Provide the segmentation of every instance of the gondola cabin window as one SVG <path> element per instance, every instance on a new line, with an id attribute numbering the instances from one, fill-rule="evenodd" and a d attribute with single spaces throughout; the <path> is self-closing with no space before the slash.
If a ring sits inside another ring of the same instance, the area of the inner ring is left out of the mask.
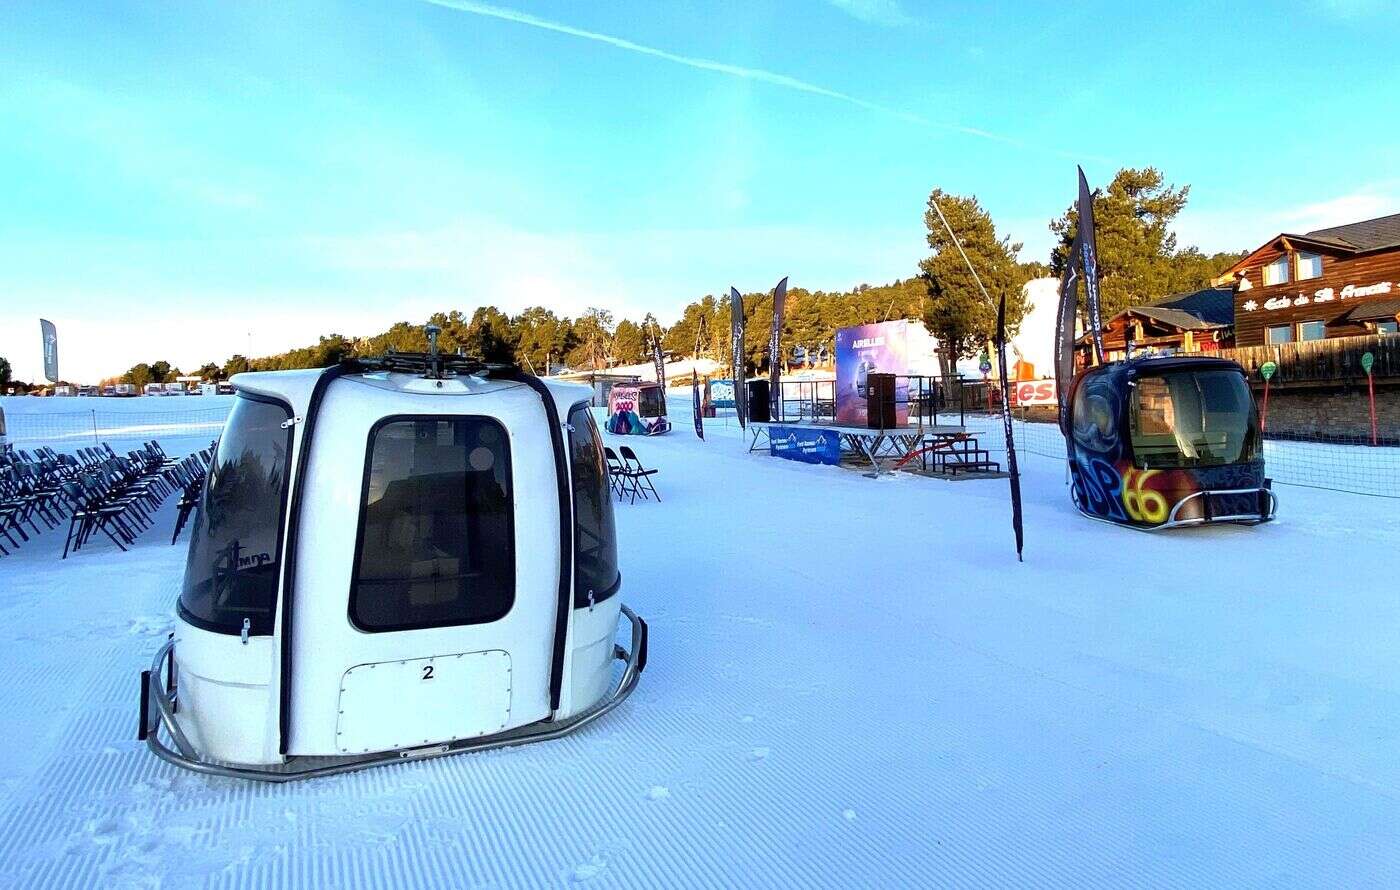
<path id="1" fill-rule="evenodd" d="M 476 417 L 392 417 L 377 423 L 370 435 L 359 536 L 350 600 L 350 618 L 361 631 L 378 632 L 492 622 L 504 616 L 513 605 L 515 578 L 512 486 L 509 444 L 504 428 L 494 419 Z"/>
<path id="2" fill-rule="evenodd" d="M 575 529 L 575 607 L 584 607 L 600 602 L 618 591 L 620 578 L 618 570 L 613 510 L 605 457 L 599 433 L 587 405 L 579 404 L 569 412 L 569 434 Z"/>
<path id="3" fill-rule="evenodd" d="M 1249 462 L 1256 459 L 1258 451 L 1258 426 L 1252 399 L 1243 376 L 1233 371 L 1180 371 L 1136 378 L 1131 389 L 1130 428 L 1133 458 L 1141 468 L 1170 468 L 1214 466 Z"/>
<path id="4" fill-rule="evenodd" d="M 209 474 L 198 505 L 178 610 L 182 618 L 200 629 L 229 634 L 241 634 L 246 619 L 249 633 L 256 635 L 272 634 L 277 596 L 281 545 L 292 431 L 286 424 L 292 414 L 283 403 L 244 396 L 236 398 L 211 462 Z"/>
<path id="5" fill-rule="evenodd" d="M 665 413 L 663 405 L 663 394 L 660 387 L 641 387 L 639 394 L 638 416 L 644 418 L 653 418 L 660 417 Z"/>

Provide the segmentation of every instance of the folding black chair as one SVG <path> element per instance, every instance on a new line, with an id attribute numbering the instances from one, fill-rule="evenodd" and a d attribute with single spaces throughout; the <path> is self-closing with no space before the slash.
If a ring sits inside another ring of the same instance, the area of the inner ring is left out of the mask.
<path id="1" fill-rule="evenodd" d="M 625 494 L 631 492 L 635 483 L 626 466 L 610 446 L 605 446 L 605 452 L 610 484 L 621 502 Z M 635 493 L 632 498 L 635 500 Z"/>
<path id="2" fill-rule="evenodd" d="M 626 472 L 632 481 L 633 489 L 633 503 L 636 496 L 639 492 L 645 500 L 649 490 L 659 503 L 661 499 L 650 477 L 660 472 L 658 468 L 646 469 L 629 446 L 624 445 L 619 448 L 623 460 Z"/>

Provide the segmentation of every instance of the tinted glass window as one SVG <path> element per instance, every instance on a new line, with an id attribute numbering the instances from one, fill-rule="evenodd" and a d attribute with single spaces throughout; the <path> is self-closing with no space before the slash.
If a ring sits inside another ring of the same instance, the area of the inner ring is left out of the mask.
<path id="1" fill-rule="evenodd" d="M 1252 461 L 1258 455 L 1258 424 L 1254 403 L 1243 375 L 1232 371 L 1184 371 L 1138 378 L 1133 388 L 1131 426 L 1133 456 L 1139 466 L 1156 468 L 1220 465 Z"/>
<path id="2" fill-rule="evenodd" d="M 1326 335 L 1325 321 L 1308 321 L 1300 323 L 1298 327 L 1299 331 L 1298 340 L 1305 341 L 1324 339 Z"/>
<path id="3" fill-rule="evenodd" d="M 1292 342 L 1294 338 L 1292 325 L 1277 325 L 1266 328 L 1266 340 L 1268 344 L 1278 344 Z"/>
<path id="4" fill-rule="evenodd" d="M 371 435 L 359 541 L 350 600 L 350 618 L 361 630 L 382 631 L 491 622 L 507 614 L 514 600 L 513 512 L 510 455 L 505 430 L 496 421 L 484 418 L 394 419 L 377 426 Z"/>
<path id="5" fill-rule="evenodd" d="M 605 457 L 600 436 L 591 413 L 586 406 L 575 406 L 569 415 L 571 464 L 575 528 L 575 606 L 588 606 L 590 590 L 596 603 L 606 598 L 618 589 L 618 572 L 613 507 Z"/>
<path id="6" fill-rule="evenodd" d="M 662 416 L 665 412 L 662 390 L 658 387 L 647 387 L 641 389 L 639 395 L 639 417 L 653 418 Z"/>
<path id="7" fill-rule="evenodd" d="M 236 399 L 216 449 L 195 518 L 179 607 L 180 615 L 195 626 L 219 632 L 239 633 L 248 618 L 250 633 L 262 635 L 272 633 L 278 585 L 282 523 L 288 480 L 292 430 L 281 425 L 291 417 L 286 406 L 241 396 Z"/>

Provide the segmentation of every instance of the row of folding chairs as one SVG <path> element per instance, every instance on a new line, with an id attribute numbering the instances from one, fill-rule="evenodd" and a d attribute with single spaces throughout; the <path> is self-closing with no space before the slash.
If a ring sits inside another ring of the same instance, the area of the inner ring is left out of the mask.
<path id="1" fill-rule="evenodd" d="M 45 446 L 31 450 L 0 448 L 0 557 L 9 555 L 44 531 L 59 527 L 65 518 L 70 521 L 62 558 L 85 544 L 99 532 L 125 550 L 142 530 L 149 527 L 154 510 L 173 490 L 185 490 L 202 479 L 209 460 L 209 449 L 182 459 L 170 458 L 154 440 L 121 457 L 108 444 L 80 448 L 71 453 L 61 453 Z"/>
<path id="2" fill-rule="evenodd" d="M 620 503 L 624 496 L 630 495 L 630 503 L 635 503 L 639 494 L 644 500 L 653 495 L 659 503 L 661 499 L 651 477 L 659 473 L 659 469 L 645 467 L 630 446 L 619 446 L 620 457 L 609 445 L 605 448 L 610 484 Z"/>
<path id="3" fill-rule="evenodd" d="M 70 515 L 70 524 L 62 558 L 79 549 L 100 533 L 123 551 L 133 544 L 137 536 L 152 525 L 154 512 L 174 491 L 185 491 L 206 473 L 211 451 L 207 449 L 182 459 L 168 457 L 157 442 L 151 442 L 126 457 L 106 460 L 97 472 L 84 474 L 78 479 L 65 484 L 67 493 L 75 505 Z"/>
<path id="4" fill-rule="evenodd" d="M 181 495 L 177 505 L 176 519 L 170 544 L 175 544 L 193 512 L 197 507 L 212 455 L 212 445 L 211 448 L 190 457 L 192 463 L 183 470 Z M 196 461 L 195 457 L 202 458 Z"/>

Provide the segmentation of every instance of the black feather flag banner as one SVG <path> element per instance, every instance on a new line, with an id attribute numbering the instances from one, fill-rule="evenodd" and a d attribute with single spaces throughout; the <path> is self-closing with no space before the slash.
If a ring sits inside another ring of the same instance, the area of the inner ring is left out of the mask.
<path id="1" fill-rule="evenodd" d="M 771 417 L 776 420 L 781 418 L 781 335 L 785 298 L 788 280 L 786 276 L 775 287 L 773 299 L 773 318 L 770 336 L 769 348 Z"/>
<path id="2" fill-rule="evenodd" d="M 60 381 L 58 363 L 57 337 L 55 324 L 47 319 L 40 319 L 43 354 L 44 375 L 49 382 L 56 383 Z"/>
<path id="3" fill-rule="evenodd" d="M 702 404 L 698 375 L 694 367 L 692 370 L 692 385 L 693 419 L 695 431 L 698 438 L 704 440 Z"/>
<path id="4" fill-rule="evenodd" d="M 1079 244 L 1086 295 L 1086 308 L 1089 326 L 1093 339 L 1096 361 L 1101 363 L 1104 359 L 1096 244 L 1092 196 L 1082 169 L 1078 168 L 1079 183 L 1077 240 Z"/>
<path id="5" fill-rule="evenodd" d="M 995 338 L 995 344 L 999 369 L 1003 421 L 1008 460 L 1013 519 L 1018 560 L 1022 560 L 1023 538 L 1022 509 L 1018 469 L 1016 459 L 1010 410 L 1010 395 L 1005 353 L 1005 314 L 1006 298 L 1003 292 L 998 305 Z M 986 301 L 990 304 L 990 296 L 952 228 L 936 201 L 930 202 Z"/>
<path id="6" fill-rule="evenodd" d="M 1060 427 L 1065 435 L 1069 436 L 1067 399 L 1074 372 L 1074 348 L 1078 307 L 1078 285 L 1077 256 L 1079 252 L 1079 244 L 1077 236 L 1066 257 L 1059 288 L 1059 301 L 1053 350 Z"/>
<path id="7" fill-rule="evenodd" d="M 1005 294 L 1000 297 L 997 316 L 995 342 L 1000 380 L 1002 415 L 1006 446 L 1012 508 L 1012 521 L 1015 537 L 1018 560 L 1022 560 L 1023 538 L 1022 506 L 1019 473 L 1013 435 L 1013 428 L 1010 405 L 1009 385 L 1005 352 L 1006 339 L 1005 330 Z"/>
<path id="8" fill-rule="evenodd" d="M 741 295 L 736 288 L 731 287 L 730 297 L 731 305 L 731 347 L 735 406 L 737 419 L 741 429 L 747 425 L 747 390 L 745 376 L 745 322 Z"/>
<path id="9" fill-rule="evenodd" d="M 660 334 L 659 326 L 653 325 L 651 338 L 652 342 L 652 355 L 656 379 L 660 386 L 662 409 L 662 415 L 666 415 L 666 390 L 665 363 Z"/>

